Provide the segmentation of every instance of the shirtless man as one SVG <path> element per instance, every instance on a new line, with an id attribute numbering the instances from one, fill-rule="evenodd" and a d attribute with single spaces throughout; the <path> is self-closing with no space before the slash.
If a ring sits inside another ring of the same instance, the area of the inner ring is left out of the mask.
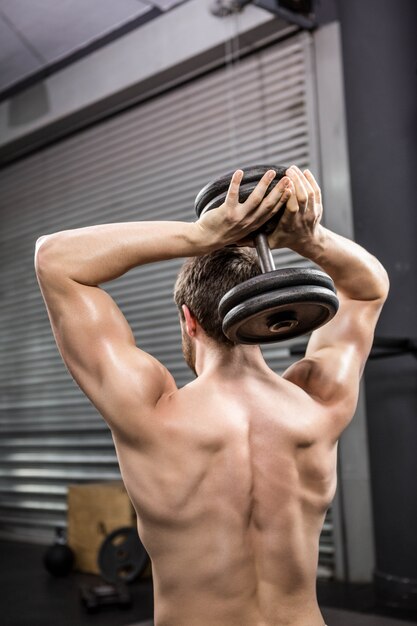
<path id="1" fill-rule="evenodd" d="M 59 232 L 37 240 L 36 271 L 60 353 L 73 378 L 103 416 L 111 429 L 125 486 L 136 509 L 140 536 L 152 559 L 156 626 L 324 626 L 317 600 L 316 585 L 319 537 L 327 510 L 335 494 L 337 442 L 355 412 L 360 378 L 372 343 L 375 325 L 388 291 L 388 276 L 378 261 L 359 246 L 325 229 L 320 223 L 322 210 L 320 189 L 312 174 L 293 166 L 269 195 L 264 194 L 275 173 L 267 172 L 249 198 L 240 205 L 237 194 L 243 171 L 235 171 L 225 203 L 193 223 L 171 222 L 145 222 L 110 224 Z M 223 247 L 247 240 L 248 235 L 272 216 L 286 200 L 287 206 L 278 228 L 270 237 L 271 248 L 288 247 L 317 263 L 335 280 L 341 307 L 331 322 L 312 333 L 305 357 L 280 376 L 267 367 L 258 346 L 232 345 L 222 335 L 216 311 L 218 300 L 233 285 L 259 271 L 248 247 Z M 112 298 L 98 286 L 135 266 L 177 257 L 190 257 L 176 284 L 176 302 L 180 306 L 184 356 L 198 378 L 179 390 L 166 367 L 137 347 L 128 323 Z"/>

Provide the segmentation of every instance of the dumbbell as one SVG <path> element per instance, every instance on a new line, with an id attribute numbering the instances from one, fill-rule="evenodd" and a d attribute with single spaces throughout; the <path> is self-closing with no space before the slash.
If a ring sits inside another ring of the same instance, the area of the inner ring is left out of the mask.
<path id="1" fill-rule="evenodd" d="M 254 344 L 264 344 L 287 340 L 310 332 L 329 322 L 337 312 L 339 304 L 332 278 L 322 271 L 314 268 L 286 268 L 276 269 L 274 261 L 268 242 L 268 236 L 277 226 L 285 210 L 285 204 L 274 217 L 252 234 L 262 273 L 234 287 L 221 298 L 219 308 L 223 332 L 233 343 Z M 210 210 L 214 210 L 224 203 L 234 170 L 207 184 L 198 194 L 195 201 L 195 210 L 198 218 Z M 287 167 L 272 165 L 256 165 L 245 168 L 240 186 L 239 202 L 243 203 L 253 191 L 264 174 L 272 168 L 277 174 L 266 190 L 266 196 L 285 175 Z"/>

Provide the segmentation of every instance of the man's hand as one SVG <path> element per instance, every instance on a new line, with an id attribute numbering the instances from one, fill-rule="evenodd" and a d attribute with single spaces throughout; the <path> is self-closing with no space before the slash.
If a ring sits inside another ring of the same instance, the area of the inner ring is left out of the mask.
<path id="1" fill-rule="evenodd" d="M 283 178 L 265 198 L 265 194 L 268 187 L 277 173 L 273 170 L 269 170 L 262 178 L 245 202 L 239 203 L 239 190 L 243 175 L 243 170 L 237 170 L 232 178 L 225 201 L 221 206 L 202 215 L 195 224 L 204 240 L 213 244 L 213 248 L 219 248 L 248 239 L 250 234 L 255 231 L 278 212 L 282 205 L 289 199 L 290 195 L 288 188 L 290 181 L 287 177 Z"/>
<path id="2" fill-rule="evenodd" d="M 303 254 L 303 250 L 310 247 L 319 237 L 319 227 L 323 211 L 320 188 L 311 172 L 307 169 L 303 172 L 293 164 L 285 173 L 291 181 L 288 188 L 289 196 L 284 213 L 276 229 L 268 238 L 271 249 L 286 247 Z"/>

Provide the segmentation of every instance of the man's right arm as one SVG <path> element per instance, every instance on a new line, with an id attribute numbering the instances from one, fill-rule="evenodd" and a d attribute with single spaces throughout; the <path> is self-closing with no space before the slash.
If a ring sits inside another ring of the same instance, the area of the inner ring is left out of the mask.
<path id="1" fill-rule="evenodd" d="M 332 409 L 335 420 L 335 436 L 339 435 L 352 417 L 356 407 L 359 389 L 359 381 L 372 346 L 375 327 L 383 305 L 388 295 L 389 283 L 386 271 L 377 259 L 357 244 L 326 229 L 317 223 L 308 236 L 298 237 L 295 231 L 291 248 L 320 266 L 334 281 L 340 304 L 339 311 L 329 323 L 313 332 L 308 344 L 305 358 L 288 369 L 284 376 L 302 388 L 309 394 Z M 315 192 L 314 202 L 321 207 L 320 189 L 310 173 L 297 173 L 298 180 L 305 183 L 307 193 Z M 314 210 L 305 206 L 304 213 L 297 218 L 302 222 L 308 219 L 308 212 Z M 292 201 L 299 200 L 300 188 L 297 182 Z"/>

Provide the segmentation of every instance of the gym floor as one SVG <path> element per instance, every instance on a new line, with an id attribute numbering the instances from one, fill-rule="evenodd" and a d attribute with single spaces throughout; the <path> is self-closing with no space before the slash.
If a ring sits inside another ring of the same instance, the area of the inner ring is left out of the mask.
<path id="1" fill-rule="evenodd" d="M 79 601 L 79 588 L 81 584 L 97 585 L 101 582 L 99 577 L 77 573 L 61 579 L 52 577 L 43 569 L 42 558 L 45 548 L 41 546 L 18 542 L 0 540 L 0 583 L 1 595 L 0 607 L 1 623 L 5 626 L 152 626 L 153 602 L 152 584 L 150 579 L 139 581 L 129 586 L 133 599 L 133 607 L 128 610 L 107 607 L 97 614 L 88 615 Z M 382 610 L 376 607 L 371 585 L 347 585 L 330 582 L 318 582 L 318 598 L 324 616 L 329 626 L 405 626 L 417 623 L 417 613 L 413 614 Z"/>

